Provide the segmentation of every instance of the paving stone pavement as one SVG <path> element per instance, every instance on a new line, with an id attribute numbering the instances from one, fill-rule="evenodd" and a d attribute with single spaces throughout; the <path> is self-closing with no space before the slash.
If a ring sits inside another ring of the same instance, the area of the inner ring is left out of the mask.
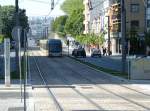
<path id="1" fill-rule="evenodd" d="M 0 87 L 0 111 L 24 111 L 24 107 L 23 100 L 23 98 L 21 103 L 21 101 L 20 86 L 18 85 L 13 85 L 10 87 L 5 87 L 5 86 L 1 84 Z M 29 100 L 29 93 L 26 93 L 27 95 L 27 111 L 33 111 L 31 107 L 32 103 L 31 102 L 32 97 L 31 96 Z M 31 87 L 30 89 L 28 86 L 27 90 L 28 88 L 28 92 L 30 92 Z"/>

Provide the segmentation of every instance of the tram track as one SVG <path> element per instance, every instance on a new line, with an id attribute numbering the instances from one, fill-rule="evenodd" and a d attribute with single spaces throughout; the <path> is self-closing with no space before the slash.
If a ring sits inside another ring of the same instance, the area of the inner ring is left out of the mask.
<path id="1" fill-rule="evenodd" d="M 149 107 L 142 105 L 140 105 L 142 104 L 138 102 L 133 100 L 126 97 L 121 96 L 123 95 L 118 94 L 115 92 L 101 86 L 95 84 L 99 84 L 98 83 L 92 80 L 85 76 L 83 76 L 83 74 L 79 72 L 78 72 L 74 69 L 70 67 L 72 66 L 68 65 L 66 64 L 68 63 L 64 63 L 57 60 L 54 61 L 56 62 L 60 62 L 58 63 L 63 64 L 61 65 L 65 67 L 65 65 L 68 69 L 69 70 L 74 71 L 72 72 L 77 73 L 75 74 L 79 76 L 79 77 L 84 79 L 88 81 L 96 87 L 100 89 L 106 90 L 105 91 L 110 93 L 123 99 L 131 103 L 141 107 L 147 111 L 149 111 L 150 109 Z M 140 92 L 134 89 L 130 88 L 126 86 L 123 86 L 119 84 L 115 84 L 118 86 L 123 87 L 121 88 L 126 88 L 127 90 L 134 91 L 136 93 L 138 93 L 142 96 L 146 96 L 148 99 L 150 96 L 150 95 Z M 105 81 L 108 81 L 109 83 L 109 81 L 105 79 Z M 72 76 L 74 76 L 73 74 Z"/>
<path id="2" fill-rule="evenodd" d="M 71 91 L 72 89 L 76 94 L 80 96 L 84 99 L 90 103 L 97 108 L 96 109 L 96 110 L 101 111 L 105 110 L 101 107 L 99 106 L 101 105 L 99 105 L 90 99 L 81 92 L 79 91 L 74 87 L 70 87 Z M 54 70 L 51 69 L 54 74 L 58 76 L 56 77 L 60 77 L 58 79 L 64 83 L 66 85 L 70 86 L 70 82 L 64 77 L 63 78 L 63 74 L 62 76 L 60 72 L 58 75 L 58 72 Z M 47 64 L 46 60 L 44 60 L 45 65 L 50 66 L 52 69 L 52 67 L 48 62 Z M 56 57 L 52 58 L 55 62 L 55 58 Z M 44 57 L 43 59 L 45 59 Z M 39 52 L 39 54 L 40 54 L 40 53 Z M 47 59 L 47 58 L 46 57 L 46 59 Z M 46 73 L 46 72 L 45 71 L 45 73 Z"/>
<path id="3" fill-rule="evenodd" d="M 83 76 L 85 74 L 81 74 L 83 73 L 78 71 L 74 68 L 72 68 L 72 67 L 66 60 L 66 63 L 63 63 L 62 61 L 55 58 L 50 59 L 55 63 L 60 65 L 57 65 L 60 67 L 61 66 L 62 69 L 67 67 L 69 72 L 69 70 L 72 71 L 75 75 L 76 73 L 76 76 L 72 74 L 71 75 L 72 77 L 77 78 L 81 78 L 86 81 L 87 81 L 95 87 L 101 90 L 103 90 L 107 92 L 124 100 L 128 102 L 129 103 L 134 104 L 134 105 L 142 108 L 145 109 L 141 111 L 149 111 L 150 109 L 150 108 L 144 105 L 143 105 L 139 102 L 123 96 L 105 87 L 103 87 L 99 85 L 97 85 L 98 83 L 96 82 L 91 78 Z M 90 99 L 90 98 L 85 95 L 84 94 L 84 93 L 77 90 L 78 89 L 70 88 L 72 89 L 78 94 L 82 96 L 82 97 L 86 99 L 90 102 L 100 110 L 102 110 L 104 109 L 100 107 L 99 104 L 98 104 L 94 101 Z M 149 96 L 149 94 L 146 94 L 142 92 L 136 90 L 128 87 L 129 86 L 123 86 L 119 84 L 117 84 L 113 83 L 118 86 L 137 93 L 141 95 L 142 96 L 150 97 Z M 59 79 L 62 80 L 65 84 L 70 85 L 70 83 L 66 77 L 65 77 L 61 74 L 58 75 L 57 72 L 58 71 L 52 70 L 57 76 L 57 77 L 61 77 L 57 79 Z M 42 59 L 42 63 L 43 62 L 46 64 L 44 65 L 51 66 L 51 68 L 54 68 L 50 65 L 52 64 L 47 62 L 48 58 L 44 57 L 44 59 Z M 44 74 L 42 73 L 46 73 L 48 72 L 41 71 L 42 76 Z M 101 78 L 103 79 L 108 82 L 110 82 L 105 78 Z M 37 62 L 38 62 L 38 60 L 34 58 L 34 61 Z M 40 68 L 39 66 L 39 70 L 41 70 Z M 48 85 L 47 83 L 45 86 Z M 56 97 L 55 98 L 57 101 Z"/>
<path id="4" fill-rule="evenodd" d="M 36 65 L 37 70 L 39 73 L 39 75 L 44 85 L 45 86 L 48 86 L 47 81 L 44 76 L 44 74 L 41 70 L 39 65 L 38 64 L 38 60 L 34 57 L 33 57 L 35 65 Z M 52 100 L 53 100 L 56 107 L 58 111 L 65 111 L 63 109 L 57 100 L 55 96 L 49 87 L 46 88 L 46 87 L 45 88 L 47 89 Z"/>

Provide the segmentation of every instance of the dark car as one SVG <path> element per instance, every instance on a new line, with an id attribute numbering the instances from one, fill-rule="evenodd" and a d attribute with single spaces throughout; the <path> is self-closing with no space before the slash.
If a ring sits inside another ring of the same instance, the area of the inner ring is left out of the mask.
<path id="1" fill-rule="evenodd" d="M 101 50 L 99 49 L 94 48 L 90 51 L 92 51 L 91 56 L 92 57 L 97 57 L 95 56 L 100 57 L 101 57 Z"/>
<path id="2" fill-rule="evenodd" d="M 84 57 L 85 58 L 86 57 L 86 53 L 84 48 L 80 47 L 78 48 L 73 50 L 72 52 L 72 56 L 79 57 Z"/>
<path id="3" fill-rule="evenodd" d="M 15 48 L 16 42 L 15 41 L 11 41 L 10 46 L 11 49 L 14 49 Z"/>

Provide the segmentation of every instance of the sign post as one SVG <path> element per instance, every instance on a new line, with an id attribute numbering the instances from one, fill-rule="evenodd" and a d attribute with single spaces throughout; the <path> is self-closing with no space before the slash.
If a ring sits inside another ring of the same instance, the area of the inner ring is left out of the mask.
<path id="1" fill-rule="evenodd" d="M 4 42 L 4 53 L 5 67 L 5 85 L 6 87 L 10 87 L 10 39 L 5 39 Z"/>
<path id="2" fill-rule="evenodd" d="M 11 33 L 13 38 L 16 42 L 16 43 L 15 47 L 17 51 L 16 52 L 16 61 L 17 65 L 16 63 L 17 66 L 17 70 L 19 70 L 19 72 L 17 71 L 19 73 L 20 77 L 20 86 L 21 94 L 20 92 L 21 100 L 22 103 L 22 76 L 21 71 L 22 73 L 21 68 L 21 45 L 20 40 L 22 29 L 22 27 L 21 26 L 17 26 L 13 28 L 12 33 Z"/>

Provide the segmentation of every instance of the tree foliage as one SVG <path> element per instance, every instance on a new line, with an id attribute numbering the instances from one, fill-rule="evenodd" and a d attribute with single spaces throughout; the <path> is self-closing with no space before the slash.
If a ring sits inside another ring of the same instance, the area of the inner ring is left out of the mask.
<path id="1" fill-rule="evenodd" d="M 61 7 L 62 10 L 69 15 L 71 15 L 74 10 L 83 9 L 84 5 L 83 7 L 83 0 L 65 0 L 65 1 Z"/>
<path id="2" fill-rule="evenodd" d="M 66 21 L 68 17 L 69 16 L 61 16 L 57 18 L 52 22 L 52 28 L 53 32 L 54 32 L 60 35 L 61 36 L 65 36 L 65 32 L 64 29 L 66 22 Z"/>
<path id="3" fill-rule="evenodd" d="M 0 8 L 0 16 L 1 14 L 0 21 L 0 27 L 1 31 L 0 33 L 4 35 L 6 37 L 8 37 L 12 39 L 11 34 L 12 30 L 15 25 L 15 7 L 13 6 L 3 6 L 1 7 Z M 28 16 L 27 18 L 25 10 L 21 9 L 19 9 L 19 17 L 20 27 L 21 25 L 23 29 L 24 28 L 29 27 L 28 22 Z"/>
<path id="4" fill-rule="evenodd" d="M 2 43 L 4 39 L 4 36 L 0 34 L 0 43 Z"/>
<path id="5" fill-rule="evenodd" d="M 82 34 L 84 29 L 83 20 L 84 20 L 83 9 L 84 9 L 83 0 L 67 0 L 62 4 L 61 8 L 68 16 L 68 18 L 65 25 L 65 33 L 70 34 L 74 37 L 77 35 L 81 35 Z"/>
<path id="6" fill-rule="evenodd" d="M 103 44 L 105 40 L 104 37 L 104 33 L 100 33 L 100 34 L 95 35 L 97 34 L 87 34 L 85 35 L 83 34 L 76 36 L 76 40 L 82 44 L 89 45 L 102 45 Z"/>
<path id="7" fill-rule="evenodd" d="M 84 27 L 83 22 L 84 18 L 83 11 L 82 9 L 78 10 L 74 10 L 67 20 L 67 21 L 65 25 L 65 32 L 72 35 L 73 36 L 79 35 L 83 33 Z"/>

